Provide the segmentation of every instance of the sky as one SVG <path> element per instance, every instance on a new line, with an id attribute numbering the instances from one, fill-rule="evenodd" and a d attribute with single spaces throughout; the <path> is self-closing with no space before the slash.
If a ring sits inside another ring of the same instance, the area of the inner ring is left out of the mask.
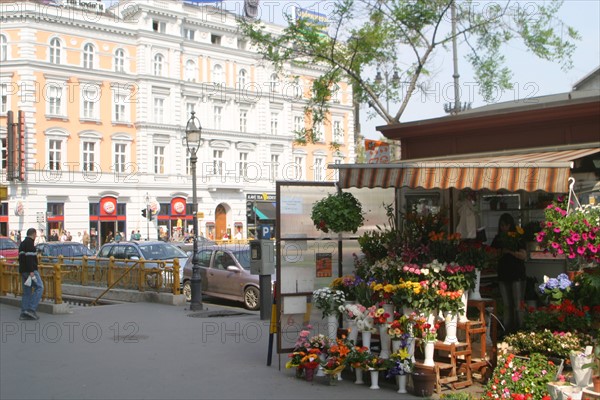
<path id="1" fill-rule="evenodd" d="M 600 66 L 600 0 L 565 0 L 557 16 L 564 24 L 577 30 L 582 38 L 576 43 L 577 49 L 573 58 L 573 68 L 565 73 L 557 64 L 539 59 L 527 52 L 522 44 L 514 42 L 504 48 L 503 53 L 506 57 L 508 67 L 513 71 L 512 80 L 514 89 L 503 92 L 498 92 L 493 102 L 503 102 L 571 91 L 573 84 Z M 405 122 L 446 116 L 444 104 L 454 101 L 452 53 L 438 52 L 430 67 L 433 71 L 431 79 L 432 96 L 425 98 L 420 94 L 414 95 L 400 120 Z M 259 17 L 264 21 L 283 25 L 285 21 L 283 14 L 293 3 L 312 10 L 318 9 L 326 13 L 327 4 L 336 0 L 326 0 L 318 2 L 311 0 L 281 1 L 259 0 Z M 473 94 L 474 79 L 469 64 L 460 56 L 461 50 L 459 46 L 459 63 L 460 85 L 464 89 L 460 102 L 470 102 L 473 108 L 487 105 L 477 93 Z M 368 119 L 368 105 L 362 105 L 360 115 L 362 135 L 373 140 L 382 137 L 375 127 L 385 124 L 380 117 Z M 235 13 L 242 13 L 244 1 L 238 0 L 226 1 L 222 2 L 224 8 Z M 518 2 L 524 7 L 535 7 L 536 1 L 525 0 Z M 390 104 L 390 110 L 397 110 L 394 104 Z M 505 0 L 495 0 L 501 2 Z"/>

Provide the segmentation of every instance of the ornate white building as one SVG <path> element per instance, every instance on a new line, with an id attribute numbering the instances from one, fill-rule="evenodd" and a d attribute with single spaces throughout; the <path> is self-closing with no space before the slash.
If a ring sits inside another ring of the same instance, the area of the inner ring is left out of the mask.
<path id="1" fill-rule="evenodd" d="M 334 180 L 325 174 L 327 163 L 354 161 L 354 118 L 351 87 L 342 82 L 332 102 L 330 120 L 322 129 L 321 142 L 305 146 L 295 145 L 293 132 L 307 125 L 304 108 L 317 69 L 290 65 L 285 76 L 278 76 L 237 30 L 236 15 L 214 5 L 194 5 L 179 1 L 150 0 L 139 2 L 121 2 L 106 10 L 101 2 L 77 0 L 0 1 L 0 136 L 2 140 L 2 184 L 9 194 L 0 207 L 1 235 L 33 227 L 46 230 L 64 229 L 72 233 L 90 231 L 102 238 L 110 231 L 124 231 L 128 239 L 132 230 L 139 230 L 143 237 L 155 238 L 163 231 L 176 236 L 192 229 L 192 183 L 189 160 L 184 141 L 186 123 L 194 110 L 202 125 L 202 143 L 197 155 L 199 228 L 203 235 L 220 239 L 226 231 L 230 237 L 240 228 L 245 236 L 261 218 L 270 218 L 268 207 L 273 207 L 276 180 Z M 261 198 L 256 213 L 247 219 L 247 200 Z M 152 222 L 141 216 L 148 203 L 155 214 Z M 14 130 L 7 125 L 12 110 Z M 339 150 L 332 150 L 331 141 L 340 144 Z M 268 30 L 282 29 L 270 24 Z"/>

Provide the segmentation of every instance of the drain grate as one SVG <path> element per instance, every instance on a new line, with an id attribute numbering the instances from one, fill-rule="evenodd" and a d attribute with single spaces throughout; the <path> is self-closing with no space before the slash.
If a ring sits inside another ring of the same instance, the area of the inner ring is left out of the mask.
<path id="1" fill-rule="evenodd" d="M 93 298 L 89 298 L 73 296 L 63 296 L 62 301 L 70 306 L 83 307 L 93 307 L 92 303 L 94 299 Z M 108 305 L 119 304 L 119 302 L 103 300 L 98 300 L 95 305 L 98 306 Z"/>
<path id="2" fill-rule="evenodd" d="M 196 318 L 217 318 L 222 317 L 241 316 L 252 315 L 252 314 L 240 311 L 228 310 L 220 310 L 218 311 L 205 311 L 193 313 L 188 315 L 189 317 Z"/>

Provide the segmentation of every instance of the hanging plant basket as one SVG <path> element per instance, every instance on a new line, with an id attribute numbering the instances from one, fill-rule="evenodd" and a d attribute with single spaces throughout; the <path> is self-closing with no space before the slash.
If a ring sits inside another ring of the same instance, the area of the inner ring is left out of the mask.
<path id="1" fill-rule="evenodd" d="M 331 194 L 315 203 L 312 209 L 311 218 L 316 228 L 326 233 L 330 231 L 338 233 L 343 232 L 350 232 L 355 233 L 364 221 L 361 203 L 351 193 L 345 192 L 340 193 Z"/>

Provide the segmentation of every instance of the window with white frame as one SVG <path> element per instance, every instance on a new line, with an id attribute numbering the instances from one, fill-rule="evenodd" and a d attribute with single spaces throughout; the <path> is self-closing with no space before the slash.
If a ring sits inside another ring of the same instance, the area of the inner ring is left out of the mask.
<path id="1" fill-rule="evenodd" d="M 222 127 L 222 117 L 223 107 L 221 106 L 214 106 L 213 111 L 213 123 L 214 129 L 221 129 Z"/>
<path id="2" fill-rule="evenodd" d="M 241 111 L 240 109 L 239 126 L 240 132 L 247 132 L 248 115 L 248 111 L 242 109 Z"/>
<path id="3" fill-rule="evenodd" d="M 62 169 L 61 164 L 62 160 L 63 144 L 64 140 L 60 139 L 48 139 L 48 169 L 51 170 L 58 171 Z"/>
<path id="4" fill-rule="evenodd" d="M 313 127 L 313 131 L 315 140 L 317 142 L 325 142 L 325 137 L 322 123 L 315 123 Z"/>
<path id="5" fill-rule="evenodd" d="M 154 76 L 163 76 L 164 59 L 163 55 L 159 53 L 154 56 L 153 63 L 153 72 Z"/>
<path id="6" fill-rule="evenodd" d="M 194 40 L 195 38 L 195 30 L 188 28 L 183 28 L 183 37 L 186 39 L 190 40 Z"/>
<path id="7" fill-rule="evenodd" d="M 6 36 L 4 35 L 0 35 L 0 61 L 6 61 L 8 58 L 8 41 Z"/>
<path id="8" fill-rule="evenodd" d="M 88 43 L 84 46 L 83 55 L 83 68 L 86 69 L 93 69 L 94 67 L 94 55 L 95 49 L 93 45 L 89 43 Z"/>
<path id="9" fill-rule="evenodd" d="M 305 180 L 305 157 L 300 155 L 296 155 L 294 157 L 295 177 L 293 177 L 297 180 Z"/>
<path id="10" fill-rule="evenodd" d="M 279 155 L 275 154 L 272 154 L 271 156 L 270 173 L 270 177 L 272 181 L 274 181 L 278 179 L 278 177 Z"/>
<path id="11" fill-rule="evenodd" d="M 82 101 L 82 113 L 81 117 L 84 119 L 93 120 L 98 120 L 99 118 L 98 108 L 99 98 L 99 90 L 96 85 L 88 84 L 84 84 L 81 89 Z"/>
<path id="12" fill-rule="evenodd" d="M 223 68 L 220 64 L 216 64 L 213 66 L 212 73 L 212 80 L 214 84 L 219 85 L 224 85 L 224 75 Z"/>
<path id="13" fill-rule="evenodd" d="M 221 45 L 221 35 L 211 34 L 211 43 L 215 45 Z"/>
<path id="14" fill-rule="evenodd" d="M 332 126 L 333 134 L 333 142 L 339 144 L 343 143 L 344 139 L 344 133 L 343 135 L 342 125 L 341 121 L 333 121 L 333 128 Z"/>
<path id="15" fill-rule="evenodd" d="M 124 67 L 125 63 L 125 53 L 123 49 L 118 49 L 115 51 L 114 58 L 114 71 L 117 72 L 123 72 L 125 71 Z"/>
<path id="16" fill-rule="evenodd" d="M 51 116 L 65 116 L 63 100 L 65 85 L 64 83 L 56 82 L 48 82 L 44 88 L 46 100 L 47 108 L 47 114 Z"/>
<path id="17" fill-rule="evenodd" d="M 238 39 L 237 44 L 237 48 L 240 50 L 246 50 L 247 48 L 248 43 L 247 41 L 242 39 Z"/>
<path id="18" fill-rule="evenodd" d="M 341 97 L 341 90 L 339 85 L 335 84 L 334 84 L 331 89 L 331 99 L 333 103 L 340 103 Z"/>
<path id="19" fill-rule="evenodd" d="M 191 113 L 194 112 L 195 112 L 195 103 L 193 102 L 187 102 L 186 105 L 186 118 L 187 118 L 191 117 Z"/>
<path id="20" fill-rule="evenodd" d="M 154 105 L 153 109 L 154 113 L 154 122 L 159 123 L 163 123 L 164 119 L 164 107 L 165 99 L 162 97 L 154 97 Z"/>
<path id="21" fill-rule="evenodd" d="M 128 143 L 113 142 L 113 169 L 115 173 L 125 173 L 126 171 L 128 160 Z"/>
<path id="22" fill-rule="evenodd" d="M 314 160 L 313 173 L 315 182 L 316 181 L 324 181 L 324 175 L 325 177 L 324 171 L 325 159 L 321 157 L 315 157 Z"/>
<path id="23" fill-rule="evenodd" d="M 165 172 L 165 146 L 163 145 L 155 145 L 154 148 L 154 174 L 164 174 Z"/>
<path id="24" fill-rule="evenodd" d="M 294 127 L 294 131 L 297 132 L 301 132 L 305 127 L 304 121 L 304 117 L 302 116 L 301 116 L 298 115 L 294 116 L 294 123 L 293 121 Z"/>
<path id="25" fill-rule="evenodd" d="M 269 85 L 271 94 L 272 93 L 276 93 L 279 85 L 279 78 L 277 74 L 275 73 L 273 73 L 272 75 L 271 73 Z"/>
<path id="26" fill-rule="evenodd" d="M 223 174 L 224 170 L 224 159 L 223 161 L 224 151 L 222 150 L 214 149 L 213 152 L 213 174 L 216 175 L 220 176 Z"/>
<path id="27" fill-rule="evenodd" d="M 8 151 L 7 148 L 7 140 L 6 136 L 3 136 L 0 140 L 0 167 L 4 172 L 7 168 L 8 163 L 7 158 Z"/>
<path id="28" fill-rule="evenodd" d="M 279 113 L 275 112 L 271 112 L 270 130 L 272 135 L 277 135 L 279 131 Z"/>
<path id="29" fill-rule="evenodd" d="M 0 82 L 0 114 L 6 114 L 8 110 L 10 98 L 9 97 L 8 83 Z"/>
<path id="30" fill-rule="evenodd" d="M 92 172 L 96 170 L 95 165 L 96 159 L 95 155 L 95 151 L 96 143 L 89 141 L 82 141 L 82 171 L 87 172 Z"/>
<path id="31" fill-rule="evenodd" d="M 113 112 L 114 110 L 113 119 L 114 122 L 129 122 L 129 106 L 127 96 L 125 93 L 113 93 Z"/>
<path id="32" fill-rule="evenodd" d="M 246 152 L 240 152 L 239 155 L 239 175 L 242 179 L 247 177 L 248 159 L 248 153 Z"/>
<path id="33" fill-rule="evenodd" d="M 294 83 L 293 90 L 293 95 L 295 99 L 301 99 L 303 96 L 303 92 L 302 83 L 301 81 L 297 81 Z"/>
<path id="34" fill-rule="evenodd" d="M 196 63 L 192 60 L 187 60 L 185 67 L 185 77 L 184 79 L 189 82 L 196 82 L 197 76 L 197 68 Z"/>
<path id="35" fill-rule="evenodd" d="M 186 155 L 185 167 L 186 175 L 191 175 L 191 155 L 189 149 L 186 148 L 188 147 L 185 147 Z"/>
<path id="36" fill-rule="evenodd" d="M 60 41 L 58 38 L 54 38 L 50 40 L 49 53 L 49 63 L 57 65 L 61 64 L 61 54 L 62 46 Z"/>
<path id="37" fill-rule="evenodd" d="M 247 79 L 247 72 L 245 69 L 241 69 L 238 73 L 238 89 L 242 90 L 243 89 L 245 88 Z"/>
<path id="38" fill-rule="evenodd" d="M 157 20 L 152 20 L 152 30 L 155 32 L 161 33 L 165 33 L 166 31 L 166 22 Z"/>

